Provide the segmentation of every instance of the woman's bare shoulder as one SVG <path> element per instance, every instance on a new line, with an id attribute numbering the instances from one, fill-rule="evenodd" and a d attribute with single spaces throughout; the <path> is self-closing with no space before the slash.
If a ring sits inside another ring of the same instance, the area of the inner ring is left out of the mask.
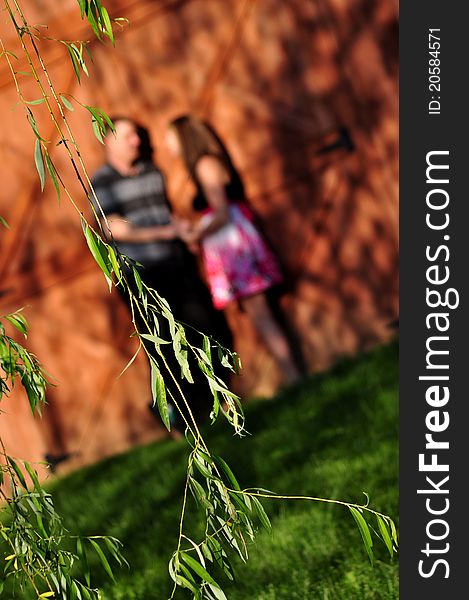
<path id="1" fill-rule="evenodd" d="M 197 176 L 202 183 L 226 183 L 228 176 L 227 170 L 220 159 L 212 155 L 203 155 L 197 162 L 195 170 Z"/>

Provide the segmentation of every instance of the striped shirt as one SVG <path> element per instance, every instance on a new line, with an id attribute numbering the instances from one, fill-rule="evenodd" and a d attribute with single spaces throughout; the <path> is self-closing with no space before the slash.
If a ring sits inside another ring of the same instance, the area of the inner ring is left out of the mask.
<path id="1" fill-rule="evenodd" d="M 142 228 L 169 224 L 171 217 L 171 210 L 166 197 L 164 177 L 152 162 L 142 162 L 137 164 L 138 171 L 137 175 L 127 176 L 121 174 L 109 164 L 103 165 L 95 174 L 92 179 L 92 184 L 105 216 L 116 213 L 136 227 Z M 184 250 L 182 244 L 179 240 L 159 240 L 145 243 L 115 242 L 121 253 L 139 262 L 144 266 L 155 266 L 159 264 L 176 265 L 182 263 Z M 98 216 L 102 213 L 93 198 L 93 203 Z"/>

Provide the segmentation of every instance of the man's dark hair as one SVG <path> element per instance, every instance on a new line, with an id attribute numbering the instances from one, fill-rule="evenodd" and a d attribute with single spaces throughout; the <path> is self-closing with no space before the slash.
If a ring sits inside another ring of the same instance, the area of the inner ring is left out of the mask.
<path id="1" fill-rule="evenodd" d="M 140 140 L 139 157 L 138 155 L 137 161 L 143 160 L 148 161 L 152 160 L 154 152 L 154 148 L 151 142 L 151 138 L 148 129 L 135 119 L 126 115 L 119 114 L 117 115 L 113 115 L 109 117 L 114 125 L 115 127 L 118 122 L 128 122 L 134 125 Z M 106 136 L 111 132 L 109 125 L 106 129 Z"/>
<path id="2" fill-rule="evenodd" d="M 138 129 L 139 125 L 133 118 L 125 115 L 116 114 L 118 115 L 109 115 L 110 120 L 111 120 L 114 125 L 114 126 L 119 122 L 125 121 L 130 123 L 132 124 Z M 110 126 L 106 123 L 106 135 L 108 135 L 111 131 L 111 130 Z"/>

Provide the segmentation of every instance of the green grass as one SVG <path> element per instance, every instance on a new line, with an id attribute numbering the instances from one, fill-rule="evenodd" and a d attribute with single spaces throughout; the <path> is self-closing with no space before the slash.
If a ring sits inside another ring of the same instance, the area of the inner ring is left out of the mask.
<path id="1" fill-rule="evenodd" d="M 371 494 L 371 506 L 396 518 L 398 505 L 398 348 L 395 342 L 355 359 L 343 360 L 329 372 L 311 377 L 278 395 L 274 400 L 253 400 L 246 405 L 247 428 L 251 435 L 243 439 L 233 437 L 228 427 L 221 423 L 205 432 L 212 452 L 222 455 L 235 472 L 242 486 L 262 486 L 281 494 L 310 495 L 362 503 L 364 490 Z M 56 505 L 70 531 L 90 535 L 102 533 L 117 536 L 124 544 L 124 553 L 132 568 L 118 571 L 113 585 L 96 566 L 95 584 L 102 587 L 104 600 L 167 600 L 171 588 L 167 565 L 176 543 L 187 453 L 185 443 L 165 440 L 104 461 L 59 480 L 52 486 Z M 264 504 L 272 520 L 272 533 L 262 530 L 250 551 L 250 560 L 246 565 L 234 560 L 237 577 L 236 584 L 227 582 L 224 588 L 229 600 L 382 600 L 398 598 L 398 564 L 391 561 L 383 545 L 375 542 L 377 560 L 374 566 L 370 565 L 357 528 L 347 509 L 337 506 L 301 501 L 269 500 Z M 196 535 L 201 521 L 192 503 L 187 518 L 188 530 Z M 177 598 L 190 597 L 178 592 Z"/>

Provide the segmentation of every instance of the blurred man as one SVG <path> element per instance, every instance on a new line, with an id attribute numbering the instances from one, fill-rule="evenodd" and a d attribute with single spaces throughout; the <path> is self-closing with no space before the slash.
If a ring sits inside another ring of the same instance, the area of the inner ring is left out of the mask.
<path id="1" fill-rule="evenodd" d="M 107 219 L 114 243 L 121 253 L 141 264 L 138 268 L 142 280 L 167 300 L 176 319 L 212 336 L 225 346 L 230 347 L 232 342 L 230 332 L 222 314 L 213 308 L 208 290 L 199 276 L 196 261 L 180 239 L 178 221 L 174 219 L 167 199 L 163 175 L 152 160 L 152 150 L 147 131 L 128 117 L 114 117 L 115 133 L 109 132 L 105 139 L 106 162 L 93 176 L 92 183 L 103 212 Z M 193 412 L 201 419 L 209 414 L 210 392 L 204 377 L 196 367 L 191 370 L 196 384 L 184 386 L 184 391 L 189 399 Z M 181 369 L 175 359 L 170 345 L 163 345 L 162 348 L 174 374 L 178 377 Z M 200 346 L 201 338 L 186 328 L 188 339 L 192 344 Z M 169 339 L 166 320 L 161 318 L 162 337 Z M 146 332 L 140 318 L 137 323 L 140 332 Z M 126 291 L 121 289 L 122 294 L 129 305 L 130 301 Z M 95 206 L 97 214 L 101 215 L 100 207 Z M 131 274 L 127 281 L 134 281 Z M 181 428 L 179 420 L 175 426 Z"/>

